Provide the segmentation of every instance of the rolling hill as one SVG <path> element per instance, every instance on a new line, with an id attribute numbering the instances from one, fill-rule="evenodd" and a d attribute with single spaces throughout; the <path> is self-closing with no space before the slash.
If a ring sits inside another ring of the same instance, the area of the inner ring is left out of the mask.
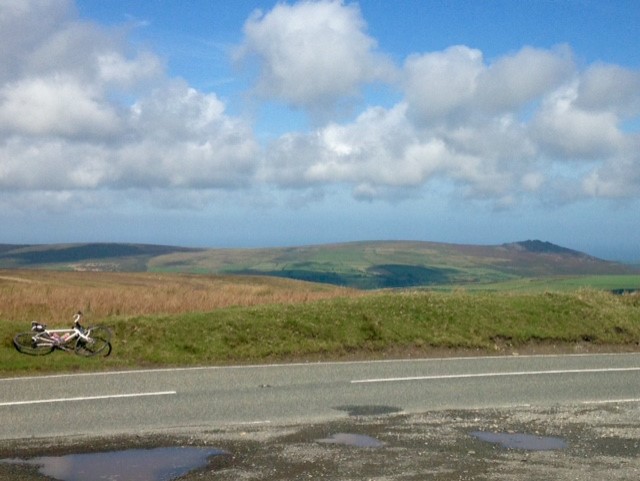
<path id="1" fill-rule="evenodd" d="M 640 269 L 631 266 L 600 259 L 538 239 L 490 246 L 466 245 L 411 241 L 375 241 L 279 248 L 253 249 L 198 249 L 156 245 L 103 243 L 44 245 L 0 245 L 0 268 L 31 268 L 69 270 L 114 271 L 168 271 L 207 274 L 265 275 L 368 289 L 419 286 L 467 285 L 549 276 L 572 276 L 640 274 Z"/>
<path id="2" fill-rule="evenodd" d="M 35 268 L 88 271 L 146 271 L 148 262 L 155 257 L 167 254 L 194 251 L 190 249 L 178 247 L 138 244 L 100 243 L 86 243 L 82 244 L 23 245 L 0 245 L 0 268 Z"/>

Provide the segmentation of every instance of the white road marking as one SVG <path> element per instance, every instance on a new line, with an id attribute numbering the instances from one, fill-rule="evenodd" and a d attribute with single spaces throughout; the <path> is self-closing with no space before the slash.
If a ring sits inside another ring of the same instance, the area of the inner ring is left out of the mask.
<path id="1" fill-rule="evenodd" d="M 0 403 L 0 406 L 15 406 L 20 405 L 43 404 L 49 403 L 70 402 L 85 401 L 109 399 L 127 398 L 151 396 L 176 395 L 176 391 L 163 391 L 161 392 L 135 393 L 127 394 L 104 395 L 100 396 L 79 397 L 69 398 L 60 398 L 22 401 L 4 402 Z"/>
<path id="2" fill-rule="evenodd" d="M 176 372 L 227 370 L 250 370 L 276 368 L 301 367 L 319 367 L 335 365 L 340 366 L 370 364 L 375 365 L 399 363 L 413 363 L 417 362 L 436 363 L 455 361 L 489 360 L 508 359 L 544 359 L 593 357 L 591 358 L 618 357 L 628 357 L 637 356 L 639 353 L 630 353 L 564 354 L 554 354 L 487 356 L 454 357 L 395 359 L 352 361 L 310 362 L 242 365 L 220 366 L 200 366 L 169 368 L 140 369 L 117 371 L 106 371 L 60 374 L 0 378 L 0 383 L 26 381 L 37 379 L 49 379 L 73 377 L 114 376 Z"/>
<path id="3" fill-rule="evenodd" d="M 409 381 L 440 380 L 476 378 L 504 377 L 521 376 L 551 375 L 566 374 L 597 373 L 640 371 L 640 367 L 629 367 L 627 368 L 611 368 L 589 369 L 561 370 L 525 371 L 477 373 L 468 374 L 439 375 L 384 378 L 380 378 L 352 380 L 351 384 L 366 383 L 398 382 Z"/>
<path id="4" fill-rule="evenodd" d="M 622 399 L 602 400 L 584 401 L 580 404 L 587 405 L 595 405 L 615 403 L 633 403 L 640 402 L 640 398 L 629 398 L 627 399 Z"/>
<path id="5" fill-rule="evenodd" d="M 230 423 L 230 425 L 238 426 L 253 425 L 260 425 L 271 424 L 270 420 L 261 420 L 257 421 L 252 421 L 240 422 Z"/>

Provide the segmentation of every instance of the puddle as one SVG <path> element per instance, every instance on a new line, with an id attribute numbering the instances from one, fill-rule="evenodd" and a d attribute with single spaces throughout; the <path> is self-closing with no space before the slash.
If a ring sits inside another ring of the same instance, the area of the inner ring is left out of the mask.
<path id="1" fill-rule="evenodd" d="M 567 448 L 567 443 L 560 438 L 554 437 L 547 437 L 515 433 L 497 433 L 477 431 L 469 434 L 476 438 L 491 443 L 500 444 L 505 448 L 535 451 L 556 450 Z"/>
<path id="2" fill-rule="evenodd" d="M 318 441 L 316 442 L 332 444 L 340 444 L 358 447 L 368 447 L 375 448 L 384 446 L 385 443 L 369 436 L 363 435 L 344 433 L 338 433 L 333 435 L 329 438 L 316 440 Z"/>
<path id="3" fill-rule="evenodd" d="M 195 469 L 205 466 L 210 456 L 227 454 L 224 451 L 206 448 L 183 447 L 185 448 L 170 448 L 140 449 L 110 452 L 75 454 L 57 457 L 39 457 L 23 461 L 15 460 L 3 460 L 8 462 L 35 465 L 40 467 L 39 471 L 41 474 L 60 481 L 112 481 L 118 480 L 135 481 L 171 481 Z"/>
<path id="4" fill-rule="evenodd" d="M 380 405 L 347 405 L 343 406 L 338 406 L 333 409 L 342 411 L 346 411 L 350 416 L 374 416 L 388 414 L 397 413 L 402 411 L 402 409 L 397 407 Z"/>

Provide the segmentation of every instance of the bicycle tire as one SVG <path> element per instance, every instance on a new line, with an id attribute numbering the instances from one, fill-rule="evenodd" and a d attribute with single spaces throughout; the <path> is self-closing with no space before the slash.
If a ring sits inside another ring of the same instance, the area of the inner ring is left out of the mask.
<path id="1" fill-rule="evenodd" d="M 51 344 L 38 344 L 33 340 L 34 334 L 31 332 L 24 332 L 16 335 L 13 340 L 15 348 L 20 352 L 24 354 L 36 356 L 50 354 L 56 348 Z"/>
<path id="2" fill-rule="evenodd" d="M 95 336 L 100 337 L 110 342 L 112 336 L 112 332 L 109 328 L 104 326 L 99 325 L 97 326 L 93 326 L 89 327 L 86 331 L 90 333 L 91 336 Z"/>
<path id="3" fill-rule="evenodd" d="M 110 355 L 112 348 L 110 341 L 111 334 L 108 329 L 100 326 L 88 328 L 90 334 L 88 340 L 78 338 L 74 349 L 76 354 L 85 357 L 91 357 L 99 355 L 106 357 Z"/>

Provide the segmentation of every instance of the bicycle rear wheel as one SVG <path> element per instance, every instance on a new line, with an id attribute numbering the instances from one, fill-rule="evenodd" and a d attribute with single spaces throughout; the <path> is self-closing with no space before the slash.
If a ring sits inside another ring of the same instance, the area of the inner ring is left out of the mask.
<path id="1" fill-rule="evenodd" d="M 75 353 L 81 356 L 88 357 L 99 355 L 105 357 L 110 355 L 112 348 L 110 341 L 111 334 L 109 330 L 103 327 L 94 327 L 87 329 L 90 333 L 87 340 L 78 337 L 75 347 Z"/>
<path id="2" fill-rule="evenodd" d="M 24 332 L 16 335 L 13 340 L 15 348 L 20 352 L 29 355 L 45 355 L 51 353 L 55 348 L 52 344 L 41 342 L 34 340 L 34 334 L 30 332 Z"/>

